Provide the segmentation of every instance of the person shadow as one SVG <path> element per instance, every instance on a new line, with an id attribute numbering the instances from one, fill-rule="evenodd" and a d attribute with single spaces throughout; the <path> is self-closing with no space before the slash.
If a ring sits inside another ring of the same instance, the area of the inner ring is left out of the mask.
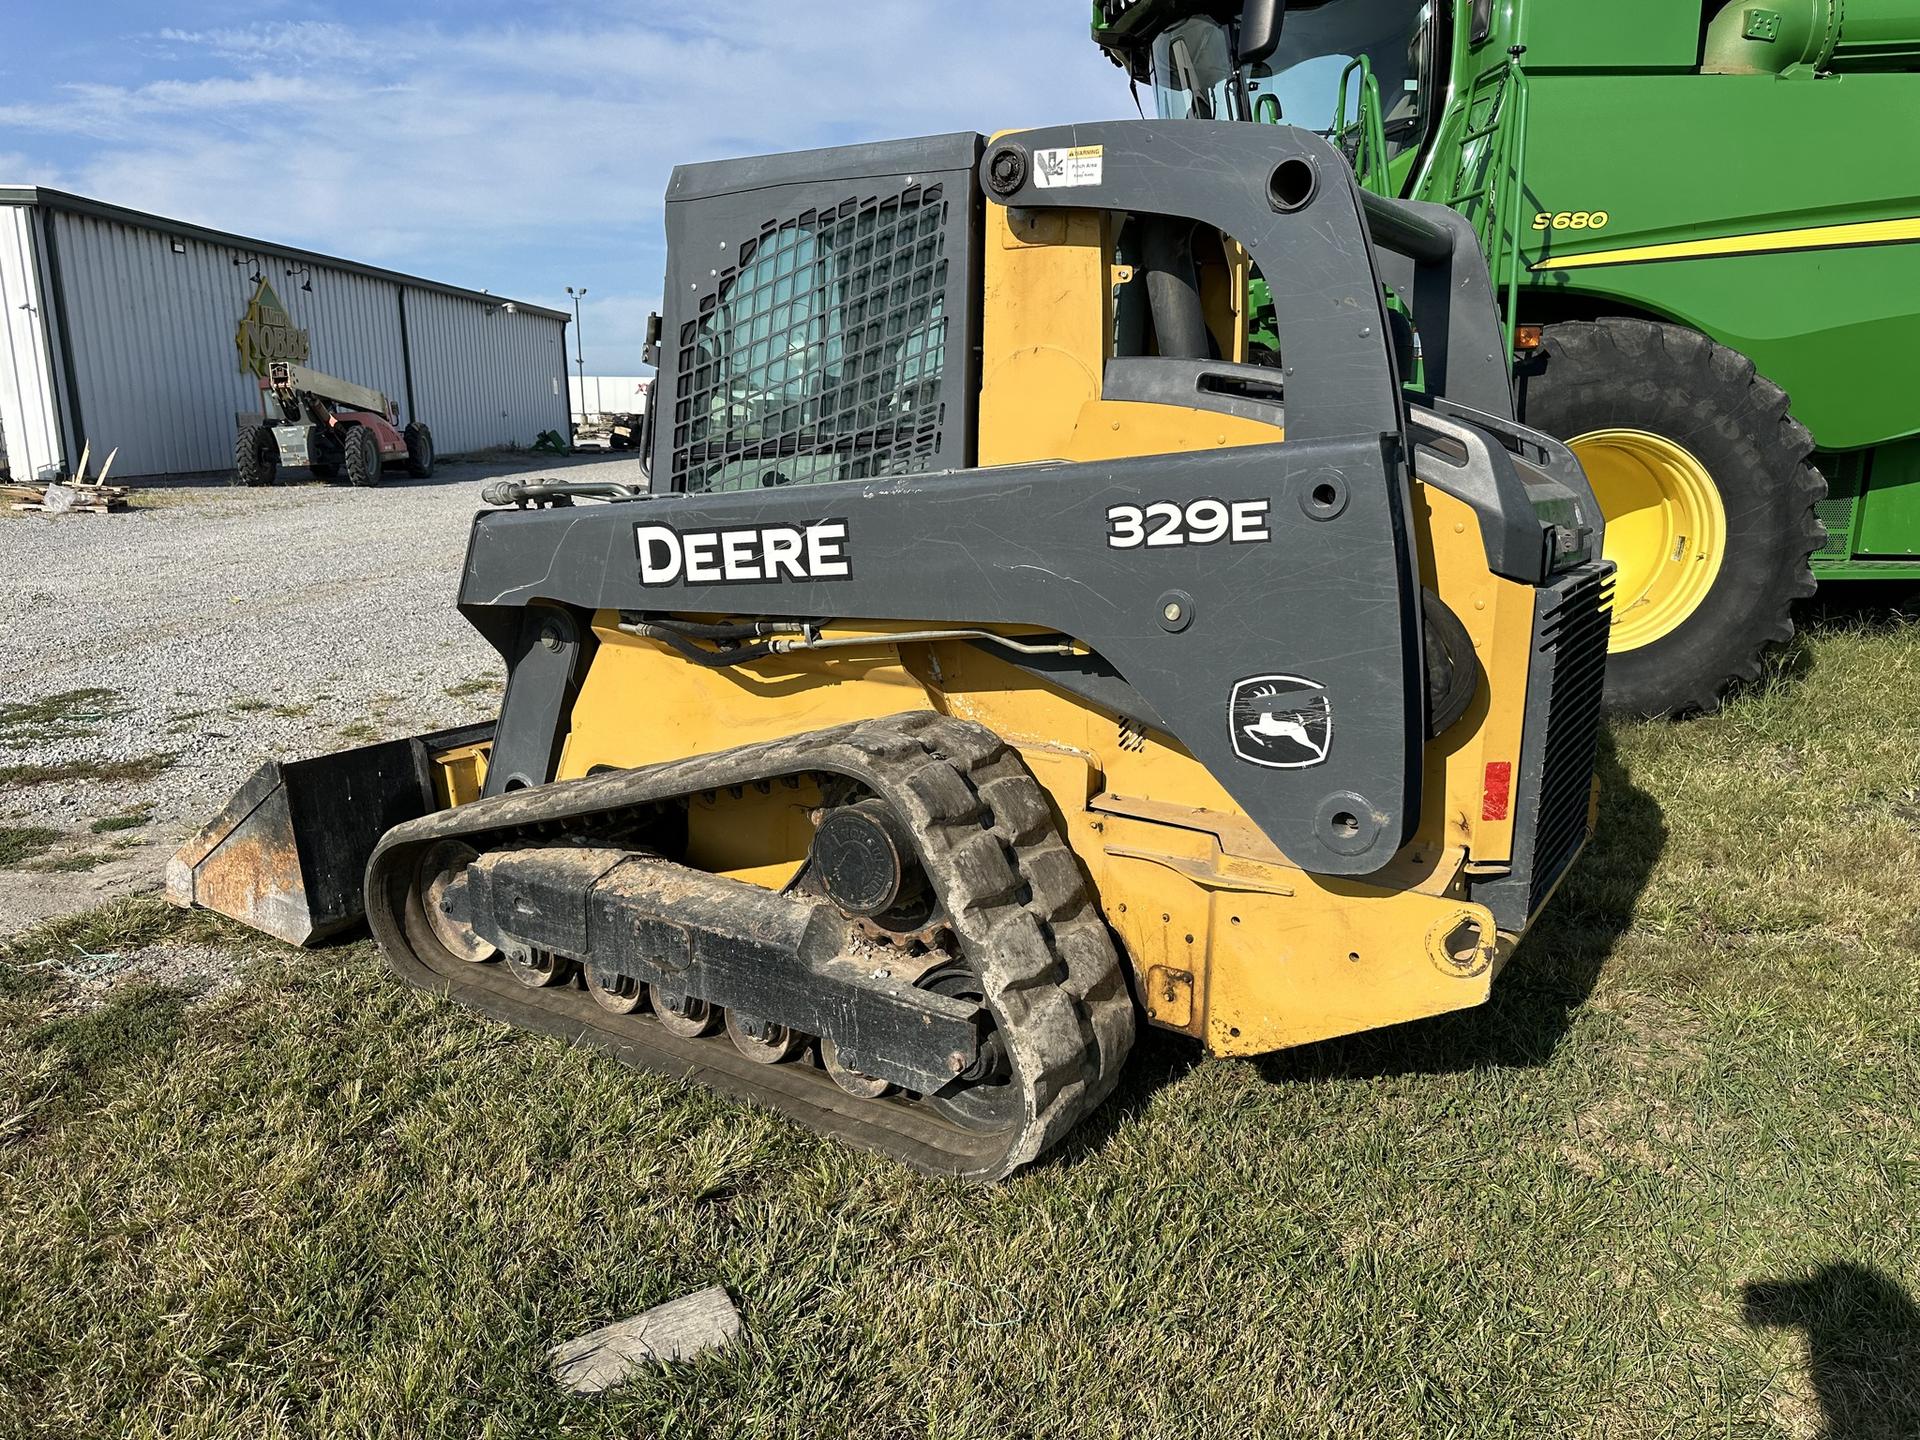
<path id="1" fill-rule="evenodd" d="M 1823 1440 L 1912 1440 L 1920 1435 L 1920 1309 L 1895 1281 L 1870 1266 L 1849 1262 L 1830 1263 L 1801 1278 L 1751 1282 L 1743 1288 L 1743 1313 L 1748 1324 L 1756 1328 L 1796 1329 L 1806 1334 L 1810 1376 L 1824 1421 Z"/>
<path id="2" fill-rule="evenodd" d="M 1602 726 L 1596 761 L 1602 801 L 1595 836 L 1499 976 L 1486 1005 L 1276 1052 L 1253 1061 L 1264 1079 L 1277 1084 L 1333 1079 L 1351 1080 L 1543 1065 L 1551 1058 L 1633 919 L 1637 902 L 1669 838 L 1657 800 L 1632 782 L 1609 729 Z M 1133 1053 L 1114 1095 L 1054 1153 L 1062 1164 L 1094 1152 L 1149 1105 L 1155 1093 L 1179 1080 L 1206 1058 L 1196 1042 L 1140 1023 Z"/>

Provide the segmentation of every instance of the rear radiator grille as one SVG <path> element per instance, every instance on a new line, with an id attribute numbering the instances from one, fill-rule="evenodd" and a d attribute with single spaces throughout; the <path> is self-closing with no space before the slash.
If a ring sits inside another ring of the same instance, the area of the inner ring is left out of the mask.
<path id="1" fill-rule="evenodd" d="M 1518 930 L 1538 910 L 1587 840 L 1592 781 L 1597 753 L 1613 587 L 1612 566 L 1588 566 L 1537 592 L 1534 659 L 1522 742 L 1512 870 L 1507 877 L 1475 887 L 1475 898 L 1489 905 L 1502 928 Z"/>
<path id="2" fill-rule="evenodd" d="M 1538 648 L 1554 657 L 1534 843 L 1530 910 L 1537 908 L 1577 853 L 1587 834 L 1611 613 L 1611 575 L 1595 575 L 1566 594 L 1551 615 L 1542 617 Z"/>

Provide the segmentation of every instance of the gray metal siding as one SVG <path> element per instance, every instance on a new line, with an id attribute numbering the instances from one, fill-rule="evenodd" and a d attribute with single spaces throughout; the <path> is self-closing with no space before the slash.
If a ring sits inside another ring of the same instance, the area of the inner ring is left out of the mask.
<path id="1" fill-rule="evenodd" d="M 234 335 L 254 292 L 253 272 L 263 272 L 295 324 L 309 332 L 313 368 L 386 391 L 409 420 L 407 364 L 410 353 L 418 418 L 430 424 L 441 455 L 532 442 L 543 429 L 567 430 L 563 316 L 483 296 L 439 289 L 434 284 L 202 231 L 127 212 L 0 204 L 0 290 L 7 298 L 0 333 L 0 412 L 18 474 L 58 461 L 67 389 L 58 350 L 48 353 L 47 327 L 57 330 L 48 265 L 35 274 L 35 227 L 45 225 L 57 256 L 74 354 L 73 399 L 88 434 L 67 438 L 71 457 L 90 438 L 97 458 L 118 446 L 115 475 L 124 478 L 225 470 L 231 466 L 236 413 L 261 409 L 257 379 L 240 370 Z M 401 290 L 408 306 L 407 342 L 402 339 Z M 29 301 L 46 316 L 14 308 Z"/>
<path id="2" fill-rule="evenodd" d="M 33 212 L 24 208 L 0 207 L 0 432 L 4 432 L 7 462 L 16 479 L 31 479 L 45 467 L 61 465 L 60 431 L 54 386 L 55 358 L 49 350 L 33 235 Z"/>
<path id="3" fill-rule="evenodd" d="M 295 324 L 308 330 L 311 343 L 310 365 L 319 371 L 380 390 L 399 405 L 406 420 L 405 367 L 396 285 L 355 274 L 312 267 L 312 293 L 299 289 L 304 278 L 284 278 L 285 267 L 275 263 L 281 274 L 268 270 L 270 280 Z"/>
<path id="4" fill-rule="evenodd" d="M 57 213 L 50 216 L 58 248 L 80 410 L 90 441 L 104 452 L 118 448 L 117 471 L 137 475 L 209 470 L 231 465 L 234 411 L 258 404 L 258 390 L 239 372 L 232 334 L 246 301 L 246 272 L 209 246 L 186 242 L 185 253 L 175 254 L 168 236 L 153 231 Z"/>
<path id="5" fill-rule="evenodd" d="M 434 292 L 408 289 L 407 304 L 415 393 L 421 417 L 431 427 L 437 451 L 448 455 L 495 446 L 530 445 L 544 429 L 568 433 L 569 403 L 564 377 L 564 322 Z"/>
<path id="6" fill-rule="evenodd" d="M 91 216 L 53 213 L 73 348 L 80 409 L 97 452 L 120 447 L 116 471 L 131 476 L 217 470 L 231 466 L 235 412 L 260 409 L 257 379 L 240 370 L 234 332 L 253 294 L 256 262 L 297 325 L 310 330 L 314 368 L 404 396 L 404 381 L 395 286 L 350 272 L 311 267 L 312 292 L 299 289 L 304 277 L 287 277 L 292 261 L 271 252 L 256 252 L 237 266 L 228 248 Z"/>

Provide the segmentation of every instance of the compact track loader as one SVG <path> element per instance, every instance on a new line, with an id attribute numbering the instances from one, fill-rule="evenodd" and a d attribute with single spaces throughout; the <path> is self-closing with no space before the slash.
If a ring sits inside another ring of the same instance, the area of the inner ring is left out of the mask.
<path id="1" fill-rule="evenodd" d="M 774 1105 L 812 1127 L 930 1171 L 992 1181 L 1047 1150 L 1111 1090 L 1141 1016 L 1221 1054 L 1254 1054 L 1476 1004 L 1588 838 L 1611 583 L 1592 495 L 1567 448 L 1514 422 L 1487 270 L 1468 224 L 1445 208 L 1363 195 L 1335 149 L 1290 128 L 1141 121 L 919 140 L 680 167 L 668 193 L 669 257 L 649 495 L 588 483 L 500 484 L 474 522 L 458 603 L 510 667 L 497 723 L 263 770 L 174 862 L 169 890 L 303 943 L 365 919 L 398 974 L 495 1017 Z M 1247 364 L 1248 267 L 1269 282 L 1279 323 L 1278 365 Z"/>

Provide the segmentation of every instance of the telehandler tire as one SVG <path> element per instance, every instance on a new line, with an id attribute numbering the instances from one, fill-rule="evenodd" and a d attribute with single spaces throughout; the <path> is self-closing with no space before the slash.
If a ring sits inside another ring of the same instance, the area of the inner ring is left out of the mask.
<path id="1" fill-rule="evenodd" d="M 1814 507 L 1826 495 L 1826 480 L 1810 462 L 1813 438 L 1790 414 L 1788 396 L 1743 356 L 1685 327 L 1623 317 L 1547 325 L 1532 369 L 1524 370 L 1520 395 L 1524 422 L 1568 442 L 1583 463 L 1608 525 L 1605 554 L 1619 565 L 1605 694 L 1609 709 L 1652 717 L 1679 717 L 1716 710 L 1733 683 L 1757 680 L 1766 652 L 1792 638 L 1791 605 L 1815 591 L 1809 558 L 1825 541 Z"/>
<path id="2" fill-rule="evenodd" d="M 253 424 L 241 428 L 236 434 L 233 484 L 246 487 L 269 486 L 275 484 L 279 463 L 278 447 L 270 427 L 264 424 Z"/>
<path id="3" fill-rule="evenodd" d="M 435 454 L 430 430 L 424 423 L 414 422 L 406 427 L 404 435 L 407 447 L 407 467 L 410 476 L 417 479 L 430 478 L 434 471 Z"/>
<path id="4" fill-rule="evenodd" d="M 344 469 L 348 481 L 355 486 L 372 486 L 381 483 L 382 462 L 377 443 L 370 431 L 358 425 L 349 428 L 344 440 Z"/>

